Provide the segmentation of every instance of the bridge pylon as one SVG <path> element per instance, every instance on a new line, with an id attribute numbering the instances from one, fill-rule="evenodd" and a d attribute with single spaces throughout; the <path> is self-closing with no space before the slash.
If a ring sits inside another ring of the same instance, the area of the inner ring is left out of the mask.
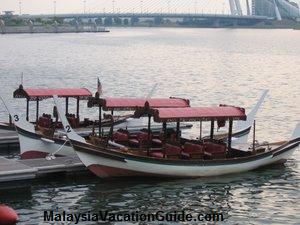
<path id="1" fill-rule="evenodd" d="M 239 0 L 229 0 L 229 4 L 231 13 L 231 15 L 237 15 L 242 16 L 242 12 L 241 5 Z"/>

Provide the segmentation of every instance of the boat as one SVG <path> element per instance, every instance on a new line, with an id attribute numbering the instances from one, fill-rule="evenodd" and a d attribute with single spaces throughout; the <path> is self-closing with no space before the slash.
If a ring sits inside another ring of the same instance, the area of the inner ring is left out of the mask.
<path id="1" fill-rule="evenodd" d="M 12 118 L 18 134 L 20 145 L 20 155 L 21 159 L 28 159 L 61 156 L 68 156 L 75 155 L 75 153 L 67 139 L 64 131 L 50 132 L 45 132 L 45 129 L 38 129 L 18 112 L 13 109 L 8 103 L 8 102 L 4 97 L 0 95 L 0 98 L 5 106 Z M 189 107 L 189 100 L 178 98 L 153 98 L 149 99 L 131 98 L 126 98 L 129 104 L 125 104 L 124 98 L 108 98 L 104 100 L 113 104 L 113 108 L 110 107 L 109 110 L 116 111 L 132 110 L 139 106 L 142 106 L 147 101 L 155 107 Z M 103 130 L 102 106 L 100 106 L 99 123 L 96 124 L 100 126 L 97 134 L 94 127 L 84 131 L 76 129 L 81 132 L 79 134 L 86 139 L 93 138 L 93 136 L 102 135 L 108 135 L 110 129 L 116 128 L 117 129 L 125 129 L 132 134 L 138 133 L 144 127 L 143 125 L 132 127 L 127 122 L 124 127 L 121 122 L 120 124 L 115 123 L 114 119 L 120 117 L 110 117 L 105 120 L 111 124 L 111 126 L 105 130 Z M 187 129 L 191 128 L 191 124 L 186 124 L 181 126 L 182 129 Z M 152 127 L 153 131 L 159 132 L 162 127 Z M 54 119 L 58 121 L 57 114 Z M 103 109 L 107 111 L 107 108 Z"/>
<path id="2" fill-rule="evenodd" d="M 53 129 L 40 129 L 38 130 L 27 121 L 19 112 L 15 112 L 12 107 L 8 105 L 8 101 L 2 96 L 0 96 L 11 117 L 18 117 L 18 121 L 13 120 L 15 126 L 19 137 L 20 145 L 20 153 L 21 159 L 43 158 L 51 155 L 51 157 L 58 156 L 67 156 L 74 155 L 75 153 L 67 140 L 64 132 L 60 131 L 54 132 Z M 170 99 L 156 98 L 152 99 L 138 98 L 118 98 L 114 97 L 100 98 L 98 93 L 96 93 L 95 97 L 89 97 L 88 102 L 88 107 L 95 107 L 99 108 L 98 131 L 98 136 L 104 135 L 108 134 L 111 127 L 103 127 L 102 111 L 108 111 L 112 114 L 115 112 L 133 111 L 144 105 L 148 99 L 153 107 L 189 107 L 190 103 L 188 99 L 183 99 L 171 97 Z M 268 91 L 264 91 L 259 100 L 250 112 L 247 120 L 237 124 L 239 128 L 233 135 L 235 143 L 242 143 L 246 141 L 251 128 L 251 124 Z M 124 129 L 135 135 L 141 130 L 147 126 L 147 122 L 139 123 L 136 124 L 136 119 L 126 117 L 129 119 L 121 123 L 114 125 L 115 122 L 109 122 L 113 124 L 112 130 Z M 93 126 L 92 128 L 82 129 L 75 127 L 76 132 L 81 136 L 88 138 L 96 139 L 93 136 L 97 135 L 95 131 L 97 127 Z M 157 123 L 151 126 L 152 133 L 153 132 L 159 133 L 162 128 L 161 124 Z M 226 133 L 215 135 L 215 138 L 221 140 L 226 140 L 227 138 Z M 191 128 L 192 124 L 181 124 L 180 129 L 187 129 Z M 176 124 L 169 125 L 169 130 L 171 131 L 176 128 Z M 106 119 L 107 124 L 111 119 Z M 120 117 L 112 117 L 114 119 Z M 70 125 L 74 128 L 73 124 Z"/>
<path id="3" fill-rule="evenodd" d="M 80 101 L 87 100 L 92 97 L 92 93 L 88 89 L 84 88 L 58 88 L 54 89 L 44 88 L 28 88 L 24 89 L 22 84 L 19 88 L 14 91 L 13 96 L 15 98 L 26 98 L 26 120 L 30 122 L 29 113 L 29 108 L 30 102 L 36 102 L 36 114 L 35 121 L 31 121 L 36 127 L 36 129 L 44 130 L 44 132 L 53 132 L 53 128 L 62 129 L 61 123 L 57 121 L 49 114 L 43 113 L 40 116 L 40 111 L 39 106 L 41 101 L 52 98 L 53 94 L 57 95 L 61 98 L 65 98 L 65 112 L 69 121 L 74 128 L 78 129 L 83 128 L 87 128 L 89 129 L 97 123 L 100 123 L 97 121 L 93 121 L 88 118 L 84 118 L 84 120 L 80 121 L 79 109 L 80 105 Z M 6 123 L 4 122 L 0 123 L 0 129 L 11 130 L 15 130 L 10 116 L 10 122 Z M 69 113 L 69 100 L 72 98 L 76 99 L 76 114 Z M 115 124 L 120 123 L 125 121 L 129 116 L 120 116 L 115 118 Z M 101 122 L 104 127 L 110 126 L 110 119 L 103 119 Z"/>
<path id="4" fill-rule="evenodd" d="M 247 118 L 244 122 L 243 120 L 236 121 L 235 128 L 235 130 L 232 135 L 233 140 L 235 144 L 247 143 L 249 134 L 251 130 L 253 124 L 258 111 L 261 107 L 268 93 L 268 90 L 263 90 L 261 95 L 257 102 L 251 109 L 249 113 L 247 113 Z M 222 132 L 224 133 L 219 133 L 214 135 L 214 139 L 221 140 L 225 141 L 226 143 L 228 137 L 228 133 L 226 132 Z M 220 128 L 223 124 L 218 123 L 218 128 Z M 204 138 L 209 138 L 211 137 L 207 136 L 203 138 L 206 139 Z"/>
<path id="5" fill-rule="evenodd" d="M 101 98 L 96 93 L 95 97 L 90 97 L 88 103 L 88 107 L 92 108 L 93 107 L 99 107 L 99 115 L 101 115 L 101 110 L 107 111 L 111 111 L 111 116 L 115 110 L 120 111 L 136 110 L 137 107 L 142 107 L 145 103 L 145 99 L 139 98 L 141 99 L 123 98 Z M 247 119 L 244 121 L 237 121 L 235 130 L 232 135 L 235 143 L 246 143 L 248 139 L 248 136 L 251 130 L 252 125 L 255 119 L 256 115 L 258 111 L 261 107 L 269 91 L 264 89 L 261 95 L 256 104 L 255 104 L 247 115 Z M 220 132 L 222 133 L 215 134 L 213 138 L 220 140 L 227 141 L 228 133 L 226 132 Z M 126 125 L 127 122 L 131 123 L 134 118 L 130 118 L 122 124 Z M 162 128 L 162 123 L 160 126 L 156 122 L 156 126 Z M 101 130 L 101 123 L 99 123 L 99 130 Z M 152 107 L 156 108 L 155 107 L 152 102 Z M 204 139 L 210 137 L 204 136 Z M 170 104 L 169 107 L 173 107 Z M 181 105 L 177 105 L 178 108 Z M 101 118 L 98 120 L 101 121 Z M 202 124 L 199 126 L 202 127 Z"/>
<path id="6" fill-rule="evenodd" d="M 257 146 L 253 145 L 252 148 L 238 149 L 232 147 L 232 135 L 233 121 L 246 120 L 245 110 L 239 107 L 231 106 L 207 107 L 169 108 L 151 108 L 147 102 L 144 107 L 137 109 L 134 114 L 137 118 L 145 115 L 149 117 L 147 143 L 144 147 L 134 148 L 127 144 L 128 142 L 109 139 L 96 144 L 87 142 L 84 138 L 81 137 L 72 129 L 62 111 L 58 98 L 54 95 L 54 100 L 57 107 L 58 113 L 70 142 L 77 155 L 86 167 L 95 174 L 102 178 L 112 177 L 133 176 L 182 177 L 202 177 L 215 176 L 245 172 L 276 163 L 284 163 L 293 153 L 300 144 L 300 121 L 297 125 L 290 139 L 280 144 L 272 146 Z M 210 139 L 196 140 L 198 141 L 181 138 L 179 130 L 179 123 L 188 121 L 205 121 L 211 123 Z M 157 122 L 164 123 L 164 137 L 166 133 L 167 122 L 177 122 L 176 139 L 171 141 L 164 138 L 160 147 L 152 147 L 153 139 L 150 128 L 151 117 Z M 228 139 L 227 143 L 214 139 L 214 127 L 215 121 L 229 121 Z"/>

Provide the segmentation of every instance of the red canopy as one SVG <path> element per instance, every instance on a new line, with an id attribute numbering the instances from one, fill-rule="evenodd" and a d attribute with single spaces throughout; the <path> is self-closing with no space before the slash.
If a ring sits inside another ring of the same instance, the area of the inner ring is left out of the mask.
<path id="1" fill-rule="evenodd" d="M 92 94 L 88 89 L 84 88 L 64 88 L 58 89 L 38 88 L 31 88 L 25 89 L 21 86 L 16 90 L 15 90 L 13 94 L 14 98 L 26 98 L 31 101 L 36 100 L 40 100 L 50 98 L 54 95 L 58 95 L 56 96 L 61 97 L 65 98 L 68 97 L 79 98 L 80 100 L 85 99 L 87 99 L 92 96 Z"/>
<path id="2" fill-rule="evenodd" d="M 162 107 L 166 108 L 173 107 L 171 108 L 182 107 L 189 107 L 189 100 L 180 98 L 176 98 L 170 97 L 172 98 L 153 98 L 149 99 L 135 98 L 111 98 L 99 99 L 100 105 L 104 110 L 135 110 L 139 107 L 143 107 L 144 106 L 146 102 L 148 102 L 150 107 L 156 108 L 160 108 Z M 97 100 L 93 100 L 94 102 Z"/>
<path id="3" fill-rule="evenodd" d="M 155 122 L 166 122 L 189 121 L 197 121 L 226 120 L 230 119 L 237 120 L 246 120 L 245 110 L 242 108 L 230 106 L 224 107 L 201 107 L 179 108 L 165 108 L 147 109 L 147 107 L 141 108 L 135 112 L 134 116 L 139 117 L 146 113 L 153 116 Z"/>

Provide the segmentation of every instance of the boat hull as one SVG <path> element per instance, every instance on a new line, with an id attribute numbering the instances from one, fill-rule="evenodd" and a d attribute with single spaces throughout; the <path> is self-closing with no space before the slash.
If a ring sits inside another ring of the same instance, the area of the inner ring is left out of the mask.
<path id="1" fill-rule="evenodd" d="M 19 139 L 20 145 L 20 155 L 21 159 L 25 159 L 42 158 L 46 157 L 47 155 L 57 153 L 56 156 L 72 156 L 76 155 L 68 140 L 58 139 L 48 139 L 42 135 L 21 129 L 21 128 L 17 127 L 17 131 Z"/>
<path id="2" fill-rule="evenodd" d="M 77 154 L 81 160 L 87 167 L 89 169 L 98 176 L 104 178 L 111 177 L 134 176 L 153 176 L 184 177 L 203 177 L 239 173 L 248 171 L 276 163 L 282 163 L 289 159 L 300 143 L 300 138 L 297 141 L 291 142 L 271 151 L 248 157 L 219 160 L 175 160 L 141 157 L 125 154 L 127 153 L 113 153 L 103 150 L 95 149 L 95 147 L 84 143 L 75 142 L 73 146 Z"/>
<path id="3" fill-rule="evenodd" d="M 64 139 L 56 138 L 52 138 L 46 139 L 48 138 L 38 133 L 27 130 L 20 127 L 16 126 L 16 129 L 18 134 L 20 145 L 20 155 L 21 159 L 46 158 L 47 155 L 55 153 L 56 156 L 72 156 L 76 155 L 68 140 Z M 134 132 L 139 132 L 140 128 L 136 129 L 132 129 L 128 128 Z M 162 128 L 159 127 L 152 129 L 157 132 Z M 186 128 L 190 128 L 188 125 Z"/>

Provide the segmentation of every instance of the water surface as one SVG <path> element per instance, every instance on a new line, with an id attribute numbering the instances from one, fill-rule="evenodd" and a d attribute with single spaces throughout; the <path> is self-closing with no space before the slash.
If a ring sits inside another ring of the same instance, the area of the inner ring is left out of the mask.
<path id="1" fill-rule="evenodd" d="M 263 108 L 257 116 L 257 139 L 272 141 L 288 139 L 297 122 L 300 118 L 300 81 L 299 77 L 300 67 L 300 32 L 292 30 L 204 29 L 141 28 L 119 29 L 113 28 L 111 33 L 79 34 L 48 34 L 0 35 L 0 91 L 10 99 L 13 91 L 21 83 L 21 73 L 24 73 L 24 87 L 86 87 L 95 93 L 98 76 L 101 80 L 105 96 L 145 96 L 157 81 L 160 85 L 154 96 L 164 97 L 173 96 L 189 98 L 193 106 L 209 106 L 221 103 L 244 106 L 248 111 L 265 88 L 271 90 Z M 248 173 L 223 177 L 176 180 L 154 179 L 150 178 L 146 179 L 104 180 L 91 178 L 86 180 L 77 179 L 34 182 L 32 186 L 32 194 L 24 199 L 2 200 L 17 209 L 21 219 L 20 224 L 42 224 L 42 211 L 54 208 L 80 212 L 103 210 L 122 212 L 130 210 L 139 210 L 143 212 L 152 212 L 162 209 L 167 211 L 183 209 L 190 213 L 207 212 L 222 212 L 226 218 L 223 224 L 300 224 L 299 186 L 300 182 L 299 151 L 297 151 L 284 167 L 273 167 Z M 81 117 L 97 117 L 97 110 L 87 109 L 82 102 L 81 109 Z M 25 100 L 10 100 L 11 104 L 25 112 Z M 47 100 L 40 103 L 44 111 L 52 112 L 52 100 Z M 193 136 L 198 135 L 197 122 L 188 135 Z M 1 106 L 0 115 L 2 120 L 7 119 L 6 111 Z M 76 110 L 74 101 L 70 110 Z M 33 109 L 31 119 L 35 118 Z M 31 109 L 36 106 L 32 102 Z"/>

